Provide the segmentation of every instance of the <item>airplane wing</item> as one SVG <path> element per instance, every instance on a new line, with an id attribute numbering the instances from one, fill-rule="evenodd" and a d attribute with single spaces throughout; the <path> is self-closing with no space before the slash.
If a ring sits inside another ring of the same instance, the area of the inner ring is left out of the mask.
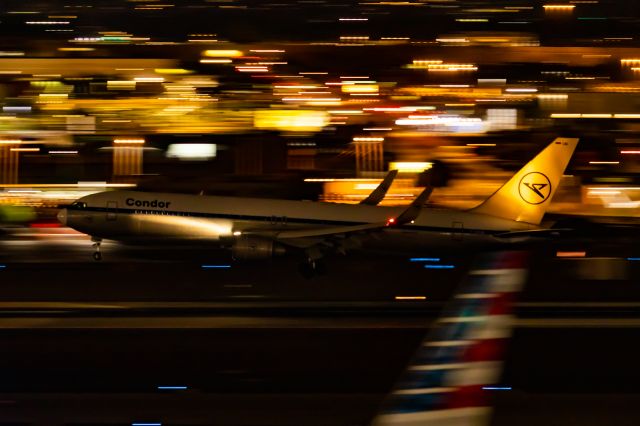
<path id="1" fill-rule="evenodd" d="M 323 257 L 328 252 L 336 252 L 344 254 L 347 250 L 359 247 L 364 236 L 391 227 L 400 226 L 411 222 L 416 219 L 432 191 L 433 187 L 429 186 L 424 189 L 402 213 L 396 217 L 392 217 L 384 222 L 375 222 L 355 225 L 298 229 L 294 230 L 272 231 L 263 232 L 259 231 L 246 233 L 271 239 L 279 243 L 292 248 L 305 250 L 308 258 L 312 260 L 317 260 Z"/>
<path id="2" fill-rule="evenodd" d="M 512 305 L 516 295 L 523 287 L 526 280 L 527 252 L 512 251 L 484 254 L 443 313 L 427 336 L 421 343 L 415 355 L 396 386 L 383 405 L 379 415 L 373 419 L 372 426 L 481 426 L 489 424 L 491 411 L 490 402 L 491 391 L 510 390 L 509 386 L 500 385 L 504 351 L 506 343 L 512 332 Z"/>
<path id="3" fill-rule="evenodd" d="M 429 186 L 424 189 L 402 213 L 396 217 L 389 218 L 388 221 L 346 226 L 328 227 L 277 232 L 274 235 L 276 239 L 280 240 L 326 236 L 340 234 L 356 233 L 366 231 L 381 229 L 388 227 L 397 226 L 409 223 L 417 218 L 423 206 L 429 197 L 433 188 Z"/>
<path id="4" fill-rule="evenodd" d="M 374 190 L 370 195 L 359 203 L 361 204 L 374 206 L 379 204 L 383 200 L 391 185 L 398 173 L 398 170 L 390 170 L 383 180 Z"/>

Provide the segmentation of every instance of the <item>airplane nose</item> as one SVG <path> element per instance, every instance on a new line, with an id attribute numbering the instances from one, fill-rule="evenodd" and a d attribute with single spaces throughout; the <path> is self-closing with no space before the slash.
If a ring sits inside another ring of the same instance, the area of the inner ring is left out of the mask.
<path id="1" fill-rule="evenodd" d="M 61 209 L 57 216 L 58 221 L 63 225 L 66 225 L 67 223 L 67 209 Z"/>

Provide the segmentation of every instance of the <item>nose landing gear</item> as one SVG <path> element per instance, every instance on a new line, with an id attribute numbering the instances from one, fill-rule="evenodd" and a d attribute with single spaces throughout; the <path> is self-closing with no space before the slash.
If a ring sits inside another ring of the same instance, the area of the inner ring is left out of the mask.
<path id="1" fill-rule="evenodd" d="M 94 246 L 95 250 L 93 254 L 93 259 L 96 261 L 101 261 L 102 259 L 102 255 L 100 251 L 100 247 L 102 240 L 103 239 L 92 237 L 93 245 Z"/>

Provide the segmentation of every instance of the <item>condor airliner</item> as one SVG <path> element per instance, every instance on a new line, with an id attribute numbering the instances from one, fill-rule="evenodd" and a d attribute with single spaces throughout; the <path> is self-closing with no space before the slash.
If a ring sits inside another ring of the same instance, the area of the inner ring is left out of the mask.
<path id="1" fill-rule="evenodd" d="M 370 232 L 384 233 L 384 240 L 423 248 L 446 243 L 460 244 L 493 242 L 544 234 L 551 231 L 540 227 L 541 220 L 558 186 L 565 169 L 578 143 L 578 139 L 557 138 L 491 196 L 477 207 L 464 211 L 422 208 L 431 191 L 428 187 L 407 207 L 383 207 L 378 205 L 395 174 L 388 175 L 384 182 L 362 203 L 357 205 L 316 202 L 123 191 L 102 192 L 81 198 L 59 213 L 58 218 L 64 224 L 91 236 L 95 244 L 94 259 L 101 260 L 100 243 L 103 239 L 140 243 L 183 241 L 210 243 L 230 248 L 234 258 L 239 260 L 264 259 L 289 251 L 300 251 L 312 269 L 326 253 L 343 251 L 360 246 Z"/>

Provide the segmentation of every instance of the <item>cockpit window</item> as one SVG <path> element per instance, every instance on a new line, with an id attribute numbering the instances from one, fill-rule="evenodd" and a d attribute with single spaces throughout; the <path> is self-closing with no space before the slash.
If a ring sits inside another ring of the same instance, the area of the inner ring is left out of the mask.
<path id="1" fill-rule="evenodd" d="M 71 204 L 71 208 L 80 210 L 81 209 L 85 209 L 87 206 L 87 204 L 83 202 L 73 202 L 75 203 Z"/>

